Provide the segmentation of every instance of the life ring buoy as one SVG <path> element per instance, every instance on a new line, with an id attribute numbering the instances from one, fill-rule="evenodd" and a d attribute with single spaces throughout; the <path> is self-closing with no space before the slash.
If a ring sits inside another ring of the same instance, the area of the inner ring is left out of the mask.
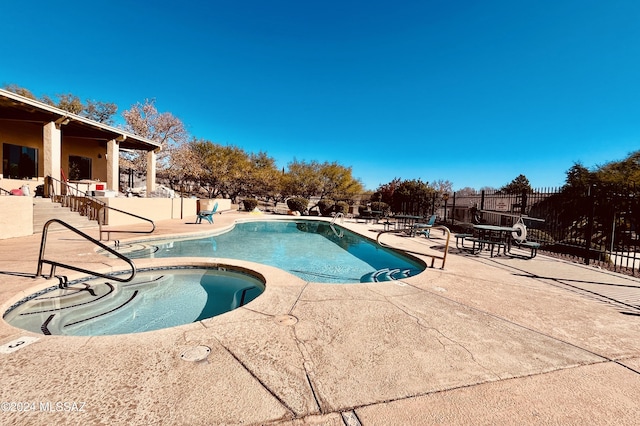
<path id="1" fill-rule="evenodd" d="M 526 239 L 527 233 L 526 226 L 522 223 L 517 223 L 512 226 L 516 230 L 512 232 L 512 236 L 514 240 L 519 241 L 525 241 Z"/>

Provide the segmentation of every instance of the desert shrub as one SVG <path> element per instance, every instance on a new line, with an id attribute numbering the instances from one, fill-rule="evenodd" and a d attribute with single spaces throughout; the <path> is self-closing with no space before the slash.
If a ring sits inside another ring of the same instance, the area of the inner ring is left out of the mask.
<path id="1" fill-rule="evenodd" d="M 335 203 L 333 200 L 327 199 L 322 199 L 317 203 L 321 215 L 327 217 L 325 216 L 330 216 L 330 215 L 333 211 L 333 210 Z"/>
<path id="2" fill-rule="evenodd" d="M 303 213 L 307 208 L 309 202 L 307 199 L 301 198 L 291 198 L 287 200 L 287 205 L 291 211 L 297 211 L 301 213 Z"/>
<path id="3" fill-rule="evenodd" d="M 383 202 L 372 202 L 371 205 L 371 210 L 375 211 L 379 211 L 383 212 L 383 215 L 387 216 L 390 212 L 390 207 L 387 203 Z"/>
<path id="4" fill-rule="evenodd" d="M 335 204 L 334 209 L 335 213 L 343 213 L 345 216 L 349 211 L 349 205 L 347 202 L 343 201 L 339 201 Z"/>
<path id="5" fill-rule="evenodd" d="M 243 202 L 245 211 L 253 211 L 258 205 L 258 200 L 250 198 L 243 200 Z"/>

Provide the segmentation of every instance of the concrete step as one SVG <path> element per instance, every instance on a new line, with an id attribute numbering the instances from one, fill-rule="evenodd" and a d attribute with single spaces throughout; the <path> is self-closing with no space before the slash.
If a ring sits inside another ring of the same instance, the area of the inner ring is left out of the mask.
<path id="1" fill-rule="evenodd" d="M 34 204 L 33 221 L 34 233 L 41 233 L 44 225 L 48 221 L 52 219 L 58 219 L 76 228 L 85 229 L 98 228 L 97 222 L 79 214 L 78 212 L 72 212 L 69 208 L 63 207 L 58 203 L 52 203 L 50 199 L 42 199 L 34 198 Z M 66 229 L 64 227 L 52 225 L 50 231 Z"/>

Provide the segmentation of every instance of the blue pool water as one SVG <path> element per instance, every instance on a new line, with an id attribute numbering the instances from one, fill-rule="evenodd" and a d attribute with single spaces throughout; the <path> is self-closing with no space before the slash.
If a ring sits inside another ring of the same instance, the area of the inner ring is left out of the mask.
<path id="1" fill-rule="evenodd" d="M 150 331 L 195 322 L 227 312 L 249 303 L 264 291 L 264 282 L 243 272 L 225 269 L 182 267 L 178 268 L 162 268 L 139 271 L 131 282 L 121 283 L 100 278 L 83 280 L 70 283 L 68 288 L 63 289 L 53 286 L 31 295 L 12 306 L 4 315 L 4 319 L 14 326 L 40 334 L 85 336 L 92 335 L 109 335 Z"/>
<path id="2" fill-rule="evenodd" d="M 274 266 L 287 271 L 307 281 L 329 283 L 357 283 L 398 279 L 417 274 L 424 270 L 424 265 L 413 259 L 392 250 L 383 247 L 344 228 L 321 221 L 303 220 L 280 220 L 276 221 L 259 221 L 238 223 L 232 230 L 223 234 L 193 239 L 149 242 L 121 247 L 122 253 L 131 258 L 166 257 L 208 257 L 241 259 Z"/>

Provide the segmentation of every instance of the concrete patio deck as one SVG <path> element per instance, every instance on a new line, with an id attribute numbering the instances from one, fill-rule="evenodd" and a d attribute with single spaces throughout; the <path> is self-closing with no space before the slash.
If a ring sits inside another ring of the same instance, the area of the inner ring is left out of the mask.
<path id="1" fill-rule="evenodd" d="M 267 278 L 264 294 L 242 308 L 213 318 L 174 328 L 138 334 L 97 337 L 42 336 L 15 328 L 0 320 L 0 425 L 47 425 L 86 424 L 195 425 L 234 424 L 303 425 L 560 424 L 564 425 L 601 424 L 629 425 L 640 424 L 640 280 L 540 255 L 532 260 L 459 254 L 453 244 L 444 269 L 431 269 L 402 281 L 343 285 L 310 283 L 275 268 L 249 262 L 211 258 L 135 260 L 136 266 L 188 264 L 226 264 L 252 268 Z M 35 236 L 0 240 L 0 306 L 3 312 L 21 298 L 53 283 L 34 276 L 41 237 Z M 119 261 L 96 254 L 91 244 L 66 231 L 49 233 L 47 253 L 96 271 L 118 270 Z M 155 236 L 202 232 L 230 226 L 236 218 L 253 217 L 243 212 L 215 216 L 215 224 L 194 225 L 195 217 L 158 223 Z M 442 254 L 442 233 L 432 230 L 432 239 L 388 236 L 395 246 L 423 252 Z M 180 356 L 201 344 L 212 349 L 206 361 L 185 362 Z M 346 222 L 342 225 L 373 238 L 382 226 Z M 8 348 L 26 337 L 36 337 L 35 341 Z M 80 275 L 70 271 L 69 279 Z"/>

